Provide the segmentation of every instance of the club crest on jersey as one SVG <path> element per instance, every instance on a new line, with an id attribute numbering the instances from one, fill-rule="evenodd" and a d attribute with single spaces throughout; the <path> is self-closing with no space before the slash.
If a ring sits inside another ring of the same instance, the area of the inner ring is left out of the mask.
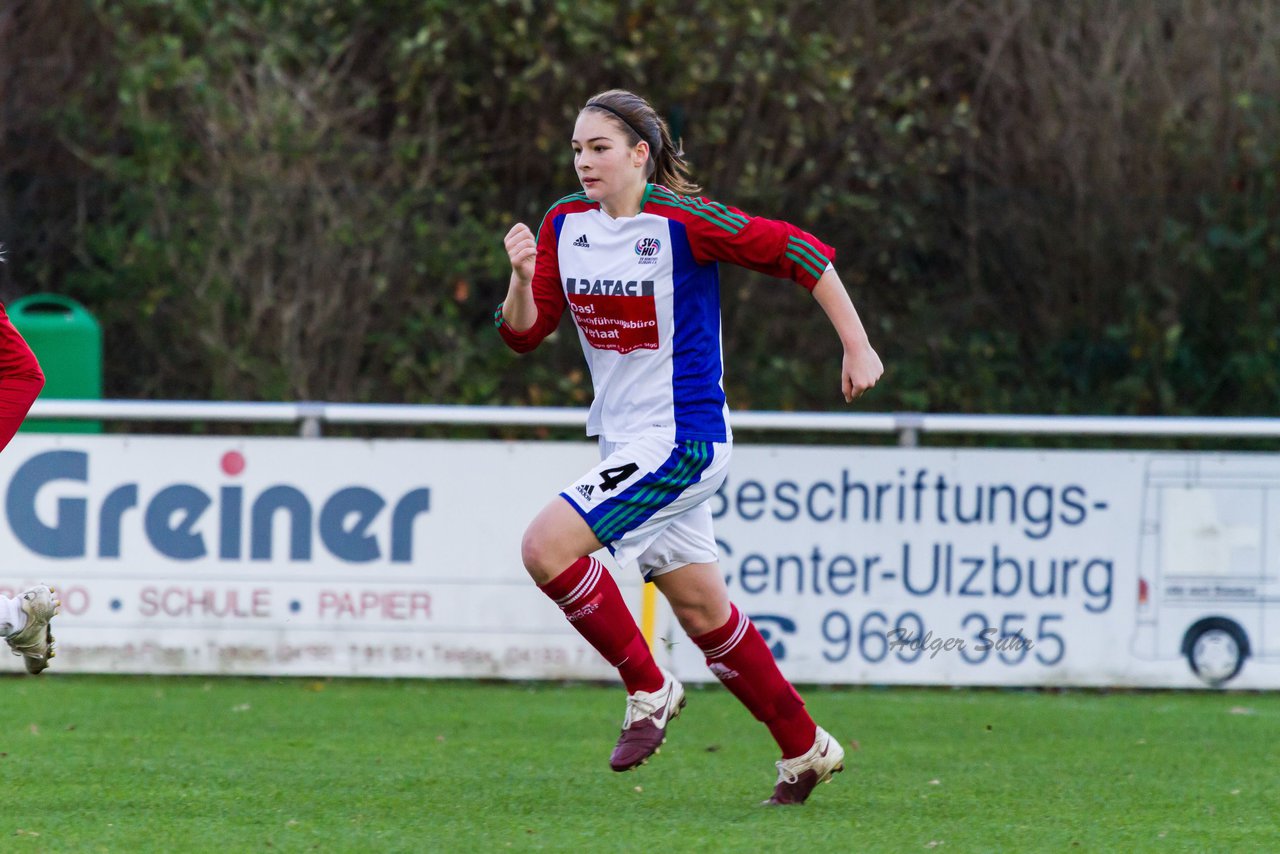
<path id="1" fill-rule="evenodd" d="M 604 279 L 591 280 L 568 277 L 565 281 L 566 290 L 568 294 L 607 296 L 624 296 L 633 297 L 654 295 L 654 282 L 649 280 L 640 281 L 632 280 L 628 281 Z"/>
<path id="2" fill-rule="evenodd" d="M 657 263 L 657 256 L 661 248 L 661 243 L 658 238 L 650 237 L 638 239 L 635 245 L 634 250 L 638 257 L 638 263 L 643 264 L 650 264 Z"/>

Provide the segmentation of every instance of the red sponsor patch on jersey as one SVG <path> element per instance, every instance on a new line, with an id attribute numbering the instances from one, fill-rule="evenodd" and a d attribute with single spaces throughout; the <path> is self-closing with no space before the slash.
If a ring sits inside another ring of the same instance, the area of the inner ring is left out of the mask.
<path id="1" fill-rule="evenodd" d="M 651 292 L 643 295 L 627 296 L 611 296 L 568 293 L 569 306 L 576 322 L 590 345 L 596 349 L 614 351 L 624 354 L 640 349 L 658 350 L 659 346 L 659 335 L 655 299 Z"/>

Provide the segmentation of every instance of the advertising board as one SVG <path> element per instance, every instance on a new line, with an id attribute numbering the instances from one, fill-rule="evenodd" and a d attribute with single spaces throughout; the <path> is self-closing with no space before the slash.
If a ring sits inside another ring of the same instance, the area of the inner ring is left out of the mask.
<path id="1" fill-rule="evenodd" d="M 1278 687 L 1280 677 L 1280 460 L 1271 455 L 738 445 L 727 481 L 713 500 L 722 565 L 732 598 L 757 623 L 789 677 L 801 683 L 882 684 Z M 61 671 L 294 675 L 609 679 L 613 675 L 532 584 L 519 563 L 520 536 L 530 517 L 598 459 L 590 443 L 94 436 L 19 436 L 0 459 L 4 502 L 2 594 L 45 579 L 60 587 L 65 612 L 55 622 Z M 663 660 L 687 681 L 711 680 L 700 655 L 634 573 L 604 556 Z"/>

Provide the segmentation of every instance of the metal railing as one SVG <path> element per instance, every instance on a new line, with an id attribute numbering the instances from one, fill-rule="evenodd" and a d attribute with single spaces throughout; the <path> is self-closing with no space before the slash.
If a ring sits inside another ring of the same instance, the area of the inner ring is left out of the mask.
<path id="1" fill-rule="evenodd" d="M 102 400 L 37 400 L 30 414 L 31 419 L 261 423 L 297 424 L 301 437 L 321 437 L 324 424 L 354 425 L 584 427 L 588 413 L 585 408 L 326 403 L 307 401 L 287 403 L 245 402 Z M 916 446 L 923 433 L 1004 435 L 1194 437 L 1213 438 L 1280 438 L 1280 418 L 1240 417 L 976 415 L 917 413 L 853 413 L 740 411 L 731 414 L 734 429 L 767 431 L 896 434 L 901 446 Z"/>

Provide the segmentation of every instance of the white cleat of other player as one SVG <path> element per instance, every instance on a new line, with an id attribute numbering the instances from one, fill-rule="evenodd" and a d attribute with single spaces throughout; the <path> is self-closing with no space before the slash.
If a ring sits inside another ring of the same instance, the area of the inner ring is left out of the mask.
<path id="1" fill-rule="evenodd" d="M 52 587 L 40 585 L 25 590 L 18 598 L 19 606 L 26 619 L 21 629 L 7 633 L 5 639 L 14 654 L 22 656 L 28 672 L 35 675 L 45 670 L 56 653 L 50 622 L 59 611 L 61 603 Z M 11 630 L 13 624 L 0 622 Z"/>

